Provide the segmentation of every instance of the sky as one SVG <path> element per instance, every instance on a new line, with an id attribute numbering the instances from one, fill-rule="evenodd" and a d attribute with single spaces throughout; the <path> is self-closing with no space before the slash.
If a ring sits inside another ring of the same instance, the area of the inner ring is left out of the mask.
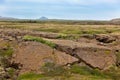
<path id="1" fill-rule="evenodd" d="M 7 17 L 11 17 L 25 19 L 37 19 L 43 16 L 47 17 L 51 19 L 63 19 L 80 20 L 109 20 L 115 18 L 120 18 L 120 0 L 0 0 L 0 16 Z"/>

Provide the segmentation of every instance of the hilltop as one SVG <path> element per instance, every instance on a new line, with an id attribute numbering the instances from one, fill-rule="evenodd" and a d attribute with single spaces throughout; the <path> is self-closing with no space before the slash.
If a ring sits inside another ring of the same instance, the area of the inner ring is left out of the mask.
<path id="1" fill-rule="evenodd" d="M 120 18 L 117 18 L 115 19 L 110 20 L 113 22 L 120 22 Z"/>
<path id="2" fill-rule="evenodd" d="M 43 16 L 39 18 L 41 19 L 39 20 L 48 20 L 48 18 Z"/>
<path id="3" fill-rule="evenodd" d="M 0 16 L 0 20 L 17 20 L 17 18 L 9 17 L 4 17 Z"/>

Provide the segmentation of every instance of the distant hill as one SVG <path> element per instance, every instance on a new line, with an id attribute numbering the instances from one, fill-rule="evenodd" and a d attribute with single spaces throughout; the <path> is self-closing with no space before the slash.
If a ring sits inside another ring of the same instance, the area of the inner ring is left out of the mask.
<path id="1" fill-rule="evenodd" d="M 111 23 L 113 24 L 120 25 L 120 18 L 118 18 L 110 20 Z"/>
<path id="2" fill-rule="evenodd" d="M 19 20 L 16 18 L 8 17 L 4 17 L 0 16 L 0 20 Z"/>
<path id="3" fill-rule="evenodd" d="M 110 20 L 113 22 L 120 22 L 120 18 L 117 18 L 115 19 Z"/>
<path id="4" fill-rule="evenodd" d="M 43 16 L 38 20 L 48 20 L 48 18 Z"/>

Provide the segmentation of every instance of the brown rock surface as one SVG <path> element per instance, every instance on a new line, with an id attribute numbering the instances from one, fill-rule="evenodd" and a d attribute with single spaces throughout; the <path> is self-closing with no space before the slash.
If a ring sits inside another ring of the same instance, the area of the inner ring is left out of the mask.
<path id="1" fill-rule="evenodd" d="M 49 38 L 54 39 L 58 38 L 59 34 L 56 33 L 46 32 L 34 31 L 26 30 L 12 29 L 0 29 L 0 34 L 4 34 L 6 36 L 10 36 L 14 37 L 28 35 L 35 36 Z"/>
<path id="2" fill-rule="evenodd" d="M 116 38 L 112 36 L 108 35 L 96 35 L 95 39 L 96 37 L 96 41 L 97 39 L 99 42 L 108 43 L 113 43 L 111 42 L 116 41 Z"/>
<path id="3" fill-rule="evenodd" d="M 17 42 L 15 38 L 16 37 L 20 37 L 26 35 L 39 36 L 50 38 L 54 38 L 58 36 L 58 34 L 42 32 L 31 31 L 25 30 L 22 31 L 17 29 L 12 29 L 14 30 L 9 29 L 5 30 L 6 29 L 0 29 L 0 37 L 2 37 L 2 39 L 0 39 L 0 47 L 4 48 L 3 44 L 5 44 L 6 46 L 6 41 L 12 42 L 12 41 L 15 42 L 11 45 L 18 47 L 19 48 L 15 48 L 15 55 L 13 55 L 13 61 L 14 61 L 23 65 L 22 69 L 23 73 L 25 71 L 36 71 L 46 62 L 54 62 L 61 65 L 65 65 L 69 63 L 72 63 L 78 61 L 78 59 L 88 65 L 94 68 L 98 68 L 102 70 L 108 69 L 110 66 L 115 64 L 116 62 L 116 57 L 114 53 L 114 50 L 119 50 L 119 45 L 114 46 L 110 44 L 110 47 L 106 42 L 110 42 L 115 40 L 115 37 L 114 37 L 110 35 L 109 36 L 103 35 L 97 35 L 93 36 L 85 35 L 78 40 L 77 41 L 79 42 L 77 42 L 70 40 L 51 39 L 48 39 L 44 38 L 44 39 L 52 42 L 56 44 L 57 44 L 56 50 L 54 50 L 46 45 L 40 43 L 34 42 Z M 101 44 L 103 45 L 97 45 L 101 43 L 96 40 L 104 41 L 104 43 Z M 54 37 L 49 37 L 52 36 Z M 51 35 L 52 34 L 54 35 Z M 105 38 L 105 41 L 104 40 Z M 61 51 L 63 52 L 60 52 Z"/>
<path id="4" fill-rule="evenodd" d="M 89 48 L 79 48 L 77 49 L 76 49 L 74 53 L 77 54 L 78 57 L 84 62 L 88 65 L 94 68 L 99 68 L 97 69 L 104 70 L 108 69 L 113 65 L 115 65 L 116 61 L 116 57 L 114 53 L 112 51 L 103 49 L 97 49 L 93 48 L 95 49 Z"/>
<path id="5" fill-rule="evenodd" d="M 54 50 L 48 46 L 45 45 L 40 43 L 34 42 L 22 42 L 21 44 L 20 42 L 18 49 L 16 49 L 14 56 L 13 54 L 13 59 L 12 61 L 16 63 L 20 63 L 22 65 L 21 72 L 35 71 L 37 72 L 40 68 L 42 66 L 47 62 L 53 62 L 60 65 L 65 65 L 69 63 L 72 63 L 77 61 L 79 60 L 75 58 L 63 52 L 62 52 L 55 50 Z"/>
<path id="6" fill-rule="evenodd" d="M 85 63 L 90 66 L 94 68 L 99 68 L 97 69 L 105 70 L 109 68 L 116 63 L 116 57 L 114 53 L 114 51 L 113 51 L 109 48 L 105 46 L 101 46 L 96 44 L 90 43 L 79 42 L 75 42 L 70 40 L 63 40 L 49 39 L 45 39 L 53 42 L 56 44 L 57 44 L 57 49 L 65 52 L 78 58 Z"/>

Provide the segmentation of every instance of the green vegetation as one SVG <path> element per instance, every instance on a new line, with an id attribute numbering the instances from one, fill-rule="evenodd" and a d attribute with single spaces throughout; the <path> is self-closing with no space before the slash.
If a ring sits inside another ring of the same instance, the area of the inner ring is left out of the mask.
<path id="1" fill-rule="evenodd" d="M 72 40 L 76 40 L 80 38 L 80 36 L 78 35 L 69 35 L 61 33 L 60 32 L 57 38 L 59 39 L 63 39 Z"/>
<path id="2" fill-rule="evenodd" d="M 45 63 L 40 69 L 42 72 L 42 74 L 31 73 L 27 73 L 19 76 L 18 79 L 19 80 L 48 80 L 52 79 L 55 80 L 53 79 L 57 80 L 55 79 L 63 80 L 69 78 L 69 74 L 67 69 L 66 69 L 62 66 L 57 65 L 53 63 Z"/>
<path id="3" fill-rule="evenodd" d="M 79 38 L 84 34 L 91 35 L 86 37 L 91 38 L 93 34 L 120 34 L 120 25 L 114 25 L 115 24 L 108 21 L 48 21 L 37 21 L 27 20 L 23 21 L 23 20 L 21 21 L 16 21 L 0 22 L 0 28 L 20 29 L 24 29 L 28 30 L 48 32 L 58 33 L 58 39 L 68 39 L 75 40 Z M 85 66 L 73 65 L 70 67 L 65 67 L 57 65 L 53 63 L 47 63 L 41 67 L 40 68 L 42 72 L 41 74 L 33 73 L 33 72 L 20 75 L 18 78 L 18 80 L 81 80 L 79 79 L 84 80 L 120 80 L 120 54 L 119 50 L 116 54 L 117 58 L 117 66 L 115 65 L 111 66 L 111 68 L 110 69 L 105 71 L 101 71 L 97 69 L 93 69 L 89 67 Z M 7 72 L 6 70 L 7 75 L 11 77 L 12 80 L 16 80 L 17 79 L 13 79 L 16 69 L 15 69 L 12 67 L 10 67 L 10 61 L 11 57 L 14 52 L 13 48 L 11 47 L 7 44 L 6 45 L 5 43 L 5 47 L 2 48 L 4 49 L 0 49 L 0 67 L 7 68 Z M 24 40 L 29 41 L 34 41 L 42 43 L 54 48 L 56 47 L 56 44 L 55 44 L 40 37 L 29 36 L 27 35 L 23 37 Z M 110 44 L 114 45 L 116 45 L 119 43 L 115 41 Z M 111 53 L 109 51 L 105 51 L 106 55 L 107 54 Z M 0 45 L 3 47 L 4 45 Z M 111 23 L 112 25 L 110 25 Z"/>
<path id="4" fill-rule="evenodd" d="M 39 31 L 48 32 L 59 33 L 60 31 L 56 29 L 52 28 L 37 28 L 39 29 L 34 29 L 32 30 Z"/>
<path id="5" fill-rule="evenodd" d="M 77 65 L 75 65 L 71 67 L 70 71 L 73 73 L 82 75 L 91 76 L 92 79 L 93 77 L 93 80 L 100 79 L 110 80 L 108 79 L 112 80 L 110 79 L 115 80 L 119 80 L 120 78 L 120 68 L 118 68 L 118 67 L 114 65 L 111 67 L 112 68 L 107 71 L 102 71 L 95 69 L 94 69 L 84 66 L 81 67 Z"/>
<path id="6" fill-rule="evenodd" d="M 17 80 L 69 80 L 67 79 L 71 80 L 75 80 L 74 79 L 70 79 L 66 77 L 67 78 L 61 77 L 57 77 L 59 76 L 55 77 L 45 76 L 41 74 L 31 73 L 25 73 L 27 74 L 23 74 L 19 76 Z"/>
<path id="7" fill-rule="evenodd" d="M 5 76 L 9 78 L 10 79 L 15 80 L 16 78 L 16 69 L 13 67 L 12 66 L 11 59 L 14 52 L 13 48 L 11 47 L 9 43 L 4 43 L 6 44 L 2 44 L 1 46 L 5 46 L 4 47 L 0 49 L 0 68 L 3 68 L 5 72 L 4 71 L 4 75 L 0 74 L 0 78 L 2 78 L 2 80 L 6 80 L 5 77 Z"/>
<path id="8" fill-rule="evenodd" d="M 55 63 L 51 63 L 47 62 L 49 63 L 44 63 L 46 64 L 42 66 L 41 69 L 44 75 L 48 76 L 52 76 L 50 77 L 55 76 L 53 77 L 58 76 L 69 76 L 69 74 L 68 70 L 63 67 L 64 66 L 56 65 Z"/>
<path id="9" fill-rule="evenodd" d="M 67 28 L 69 29 L 63 28 L 65 29 L 53 28 L 37 28 L 33 30 L 38 31 L 51 32 L 56 33 L 69 34 L 102 34 L 106 33 L 104 34 L 108 33 L 109 33 L 109 32 L 103 29 L 100 30 L 96 29 L 87 29 L 89 30 L 85 29 L 87 30 L 74 29 L 71 29 Z"/>
<path id="10" fill-rule="evenodd" d="M 107 30 L 108 33 L 120 32 L 120 29 L 109 29 L 111 30 Z"/>
<path id="11" fill-rule="evenodd" d="M 83 33 L 81 34 L 106 34 L 107 33 L 106 30 L 86 30 L 81 32 Z"/>
<path id="12" fill-rule="evenodd" d="M 44 28 L 45 27 L 40 28 L 36 28 L 32 30 L 38 31 L 51 32 L 55 33 L 68 34 L 80 34 L 78 35 L 87 34 L 107 34 L 111 33 L 120 32 L 120 29 L 116 29 L 112 28 L 113 29 L 105 28 L 106 27 L 100 28 L 99 27 L 97 28 L 98 27 L 94 28 L 85 27 L 83 30 L 82 27 L 75 26 L 77 27 L 75 28 L 74 28 L 71 26 L 67 27 L 67 26 L 63 27 L 59 27 L 57 28 L 53 27 L 49 28 L 50 27 Z"/>
<path id="13" fill-rule="evenodd" d="M 86 75 L 87 77 L 87 75 L 91 76 L 95 78 L 99 78 L 97 79 L 101 78 L 99 79 L 109 78 L 100 71 L 96 69 L 93 69 L 89 67 L 85 66 L 73 65 L 70 70 L 72 74 L 73 73 L 82 75 Z"/>
<path id="14" fill-rule="evenodd" d="M 44 23 L 48 24 L 52 23 L 57 24 L 70 24 L 68 25 L 73 24 L 85 25 L 89 25 L 87 24 L 92 25 L 107 25 L 114 24 L 118 25 L 120 23 L 118 22 L 116 23 L 108 21 L 102 21 L 88 20 L 44 20 L 46 21 L 40 20 L 4 20 L 2 21 L 1 19 L 1 22 L 6 22 L 19 23 L 33 23 L 46 24 Z"/>
<path id="15" fill-rule="evenodd" d="M 39 37 L 35 37 L 26 35 L 26 36 L 23 37 L 24 40 L 29 41 L 34 41 L 42 43 L 47 45 L 53 48 L 57 47 L 55 46 L 57 45 L 49 41 L 42 39 L 44 38 Z"/>
<path id="16" fill-rule="evenodd" d="M 15 80 L 17 76 L 14 74 L 16 74 L 16 70 L 13 68 L 9 67 L 7 71 L 7 75 L 13 80 Z"/>
<path id="17" fill-rule="evenodd" d="M 117 62 L 117 66 L 120 67 L 120 52 L 116 52 Z"/>
<path id="18" fill-rule="evenodd" d="M 0 50 L 0 56 L 5 57 L 11 57 L 13 53 L 13 49 L 9 47 L 8 48 Z"/>
<path id="19" fill-rule="evenodd" d="M 25 73 L 27 74 L 23 74 L 19 76 L 17 80 L 40 80 L 38 79 L 45 77 L 43 75 L 34 73 Z"/>
<path id="20" fill-rule="evenodd" d="M 65 34 L 60 34 L 59 33 L 58 38 L 66 39 L 68 36 Z"/>
<path id="21" fill-rule="evenodd" d="M 110 44 L 115 45 L 119 44 L 118 43 L 117 41 L 114 41 Z"/>
<path id="22" fill-rule="evenodd" d="M 14 51 L 13 48 L 11 48 L 9 44 L 4 44 L 4 46 L 6 46 L 4 49 L 0 49 L 0 65 L 3 67 L 8 67 L 10 63 L 10 60 L 12 56 Z"/>
<path id="23" fill-rule="evenodd" d="M 47 64 L 43 65 L 44 66 L 39 69 L 41 69 L 43 73 L 41 74 L 30 73 L 24 74 L 19 76 L 18 80 L 30 80 L 28 79 L 33 80 L 51 80 L 49 79 L 56 80 L 79 80 L 81 78 L 83 80 L 119 80 L 120 78 L 120 71 L 119 73 L 120 69 L 118 67 L 114 66 L 113 65 L 109 71 L 101 71 L 97 69 L 93 69 L 89 67 L 85 66 L 74 65 L 69 68 L 65 68 L 61 66 L 59 66 L 53 63 L 45 63 Z M 77 74 L 77 78 L 76 76 Z"/>
<path id="24" fill-rule="evenodd" d="M 46 21 L 33 21 L 29 20 L 27 21 L 12 21 L 4 22 L 0 22 L 0 26 L 1 24 L 0 28 L 6 28 L 17 29 L 21 29 L 32 30 L 37 31 L 50 32 L 64 34 L 75 34 L 79 35 L 86 34 L 108 34 L 120 32 L 120 28 L 119 25 L 103 25 L 104 23 L 104 21 L 101 21 L 97 23 L 97 21 L 48 21 L 50 20 Z"/>

